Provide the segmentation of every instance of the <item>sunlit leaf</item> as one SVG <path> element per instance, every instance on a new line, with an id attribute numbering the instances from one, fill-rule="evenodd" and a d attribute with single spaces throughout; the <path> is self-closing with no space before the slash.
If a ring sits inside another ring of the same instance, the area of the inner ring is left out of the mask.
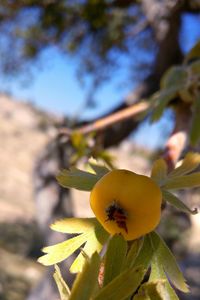
<path id="1" fill-rule="evenodd" d="M 163 160 L 165 159 L 159 159 L 155 161 L 152 168 L 151 174 L 152 180 L 153 178 L 156 182 L 160 183 L 164 182 L 165 178 L 166 180 L 167 174 L 167 165 L 165 161 Z"/>
<path id="2" fill-rule="evenodd" d="M 96 183 L 102 176 L 103 175 L 98 175 L 94 174 L 84 171 L 80 170 L 76 168 L 72 168 L 69 170 L 64 170 L 59 173 L 56 177 L 60 185 L 66 188 L 74 188 L 79 190 L 88 191 L 92 190 L 93 187 Z"/>
<path id="3" fill-rule="evenodd" d="M 188 153 L 187 154 L 182 162 L 182 164 L 178 167 L 171 171 L 168 175 L 168 177 L 172 178 L 173 177 L 181 176 L 189 173 L 196 169 L 199 166 L 200 162 L 200 154 L 198 153 L 190 153 L 192 152 Z"/>
<path id="4" fill-rule="evenodd" d="M 47 254 L 39 258 L 39 262 L 45 265 L 51 265 L 59 262 L 67 258 L 72 254 L 84 244 L 84 253 L 90 257 L 95 251 L 100 252 L 103 246 L 109 237 L 109 235 L 95 218 L 88 218 L 84 219 L 80 218 L 79 219 L 73 218 L 68 219 L 60 220 L 56 222 L 52 225 L 52 229 L 58 231 L 65 233 L 83 233 L 75 237 L 71 238 L 66 241 L 52 246 L 46 247 L 42 251 Z M 70 271 L 74 273 L 81 271 L 85 262 L 85 258 L 82 251 L 75 260 L 71 266 Z"/>
<path id="5" fill-rule="evenodd" d="M 141 249 L 143 244 L 144 240 L 142 237 L 141 239 L 139 239 L 132 241 L 132 244 L 128 252 L 125 263 L 124 269 L 134 265 L 136 258 L 140 252 Z"/>
<path id="6" fill-rule="evenodd" d="M 158 103 L 153 112 L 151 119 L 152 122 L 158 121 L 161 117 L 164 111 L 164 110 L 172 99 L 174 99 L 177 93 L 178 88 L 170 88 L 162 90 L 161 91 L 157 93 L 155 97 L 157 98 Z"/>
<path id="7" fill-rule="evenodd" d="M 103 285 L 105 286 L 115 278 L 121 272 L 125 259 L 127 251 L 127 243 L 121 235 L 114 235 L 109 242 L 106 253 L 104 267 L 104 278 Z"/>
<path id="8" fill-rule="evenodd" d="M 100 223 L 97 222 L 96 226 L 95 224 L 95 228 L 92 235 L 90 237 L 86 243 L 83 249 L 74 261 L 70 268 L 70 270 L 72 273 L 76 273 L 81 271 L 84 265 L 85 261 L 85 254 L 89 257 L 91 257 L 94 252 L 95 252 L 99 253 L 102 249 L 103 245 L 105 244 L 109 237 L 109 235 L 100 224 Z"/>
<path id="9" fill-rule="evenodd" d="M 59 232 L 71 234 L 87 232 L 87 231 L 91 231 L 93 229 L 97 226 L 99 226 L 99 223 L 96 218 L 67 218 L 56 221 L 50 226 L 51 228 L 52 229 Z"/>
<path id="10" fill-rule="evenodd" d="M 71 294 L 69 298 L 69 300 L 88 300 L 93 298 L 92 296 L 98 284 L 98 276 L 100 264 L 100 258 L 98 254 L 94 253 L 91 258 L 90 260 L 86 260 L 82 272 L 78 274 L 72 288 Z"/>
<path id="11" fill-rule="evenodd" d="M 80 149 L 78 148 L 82 149 L 86 147 L 87 145 L 86 139 L 84 135 L 79 132 L 75 131 L 71 134 L 70 138 L 71 137 L 72 144 L 75 148 Z"/>
<path id="12" fill-rule="evenodd" d="M 89 239 L 92 234 L 92 232 L 89 232 L 82 234 L 55 245 L 43 248 L 42 251 L 47 254 L 40 257 L 38 260 L 40 263 L 47 266 L 55 264 L 60 262 L 67 258 L 71 255 L 79 248 Z"/>
<path id="13" fill-rule="evenodd" d="M 153 232 L 150 235 L 153 247 L 155 247 L 154 253 L 154 257 L 156 257 L 158 261 L 158 263 L 162 265 L 164 270 L 166 273 L 172 284 L 178 289 L 186 293 L 189 291 L 186 283 L 182 273 L 179 268 L 175 258 L 174 257 L 170 250 L 165 243 L 157 233 Z"/>
<path id="14" fill-rule="evenodd" d="M 164 291 L 164 287 L 165 281 L 161 279 L 154 281 L 142 284 L 138 292 L 134 297 L 133 300 L 167 300 L 167 298 L 165 298 Z M 168 299 L 172 300 L 171 298 Z"/>
<path id="15" fill-rule="evenodd" d="M 56 264 L 55 267 L 55 272 L 53 276 L 55 281 L 60 295 L 60 299 L 63 300 L 68 300 L 70 295 L 70 290 L 63 278 L 59 268 Z"/>
<path id="16" fill-rule="evenodd" d="M 170 299 L 171 300 L 177 300 L 179 299 L 174 290 L 168 281 L 168 278 L 167 278 L 163 268 L 163 266 L 158 259 L 159 258 L 155 255 L 152 260 L 151 265 L 151 271 L 150 275 L 149 282 L 153 282 L 159 280 L 164 280 L 164 285 L 161 286 L 162 294 L 164 296 L 163 299 L 166 300 Z"/>
<path id="17" fill-rule="evenodd" d="M 171 193 L 167 191 L 163 190 L 162 191 L 163 199 L 168 202 L 175 207 L 180 210 L 184 212 L 189 213 L 194 215 L 198 213 L 198 209 L 197 208 L 191 209 L 186 205 L 177 197 Z"/>
<path id="18" fill-rule="evenodd" d="M 142 280 L 146 271 L 142 266 L 134 268 L 128 268 L 130 269 L 126 270 L 119 275 L 97 293 L 97 294 L 94 298 L 94 300 L 113 300 L 113 299 L 117 300 L 121 300 L 125 299 L 130 295 L 135 292 Z"/>
<path id="19" fill-rule="evenodd" d="M 163 189 L 170 190 L 184 189 L 198 187 L 200 186 L 200 173 L 198 172 L 199 173 L 194 173 L 189 175 L 181 176 L 173 178 L 169 178 L 167 179 L 165 184 L 161 187 L 163 187 Z"/>
<path id="20" fill-rule="evenodd" d="M 200 138 L 200 105 L 200 94 L 199 97 L 195 99 L 193 106 L 193 110 L 192 123 L 190 133 L 190 141 L 192 145 L 196 145 Z"/>

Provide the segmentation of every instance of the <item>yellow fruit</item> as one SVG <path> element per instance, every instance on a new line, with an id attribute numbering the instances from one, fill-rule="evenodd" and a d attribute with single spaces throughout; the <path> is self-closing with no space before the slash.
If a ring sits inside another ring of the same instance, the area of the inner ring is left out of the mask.
<path id="1" fill-rule="evenodd" d="M 161 191 L 157 184 L 150 178 L 146 176 L 136 174 L 127 170 L 113 170 L 105 175 L 96 183 L 91 192 L 90 199 L 90 205 L 96 217 L 105 229 L 108 232 L 113 235 L 119 233 L 123 235 L 126 240 L 132 240 L 138 238 L 147 233 L 151 232 L 158 224 L 160 220 L 162 195 Z"/>

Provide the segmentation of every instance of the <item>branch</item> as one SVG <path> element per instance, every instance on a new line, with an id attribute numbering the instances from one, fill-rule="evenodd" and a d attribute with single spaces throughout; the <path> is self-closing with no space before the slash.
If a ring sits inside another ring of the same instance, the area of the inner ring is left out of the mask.
<path id="1" fill-rule="evenodd" d="M 59 129 L 59 134 L 68 136 L 72 134 L 74 131 L 78 132 L 82 134 L 87 134 L 91 132 L 96 131 L 94 132 L 100 131 L 117 123 L 122 122 L 139 114 L 147 111 L 152 105 L 152 103 L 144 101 L 143 102 L 137 103 L 127 108 L 121 110 L 105 117 L 99 119 L 87 125 L 76 128 L 72 130 L 64 127 Z"/>

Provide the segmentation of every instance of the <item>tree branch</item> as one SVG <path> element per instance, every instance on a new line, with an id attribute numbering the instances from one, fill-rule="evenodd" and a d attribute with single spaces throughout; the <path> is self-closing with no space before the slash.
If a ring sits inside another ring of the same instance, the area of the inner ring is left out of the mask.
<path id="1" fill-rule="evenodd" d="M 72 129 L 66 128 L 64 127 L 59 129 L 59 134 L 64 135 L 71 135 L 74 131 L 78 132 L 82 134 L 87 134 L 91 132 L 96 131 L 95 132 L 103 130 L 110 126 L 111 126 L 117 123 L 122 122 L 139 114 L 144 112 L 148 110 L 151 106 L 150 102 L 142 101 L 144 102 L 137 103 L 129 107 L 123 109 L 117 112 L 115 112 L 109 115 L 99 119 L 89 124 L 70 130 Z"/>

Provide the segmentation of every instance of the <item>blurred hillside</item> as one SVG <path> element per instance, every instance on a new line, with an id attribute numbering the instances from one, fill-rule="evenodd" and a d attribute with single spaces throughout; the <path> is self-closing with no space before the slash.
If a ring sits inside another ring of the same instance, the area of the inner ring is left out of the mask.
<path id="1" fill-rule="evenodd" d="M 27 258 L 30 254 L 35 244 L 39 238 L 38 233 L 37 225 L 35 221 L 35 207 L 33 199 L 33 177 L 32 175 L 35 159 L 54 133 L 53 124 L 58 121 L 56 117 L 48 115 L 40 111 L 33 106 L 24 102 L 15 101 L 5 94 L 0 94 L 0 138 L 1 142 L 0 153 L 0 234 L 0 299 L 4 300 L 21 300 L 25 297 L 32 285 L 36 284 L 42 274 L 43 269 L 31 259 Z"/>
<path id="2" fill-rule="evenodd" d="M 33 219 L 35 209 L 32 201 L 29 201 L 33 198 L 32 181 L 32 172 L 34 161 L 34 159 L 45 146 L 53 132 L 53 117 L 41 112 L 29 104 L 13 100 L 5 95 L 0 95 L 0 138 L 2 142 L 0 150 L 0 165 L 2 171 L 0 175 L 0 191 L 1 203 L 0 218 L 1 222 L 7 221 L 12 222 L 17 222 L 21 217 L 25 221 L 29 221 Z M 24 206 L 22 212 L 20 205 Z M 12 211 L 12 217 L 10 214 L 10 208 Z"/>

